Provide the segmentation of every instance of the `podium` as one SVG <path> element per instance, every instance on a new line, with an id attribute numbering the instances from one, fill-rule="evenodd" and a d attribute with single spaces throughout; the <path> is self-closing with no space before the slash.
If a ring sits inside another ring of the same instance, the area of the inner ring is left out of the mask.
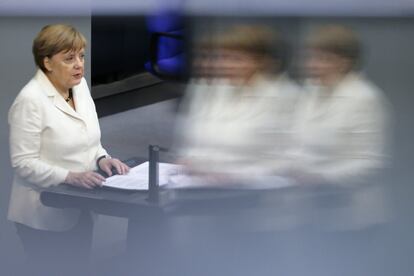
<path id="1" fill-rule="evenodd" d="M 130 191 L 107 188 L 99 188 L 88 190 L 66 185 L 61 185 L 45 189 L 41 193 L 41 200 L 43 204 L 57 208 L 77 208 L 99 214 L 126 218 L 128 222 L 127 237 L 127 248 L 122 260 L 122 267 L 127 271 L 137 271 L 144 275 L 224 275 L 237 275 L 253 275 L 252 269 L 256 269 L 256 275 L 269 275 L 258 273 L 263 264 L 282 274 L 280 263 L 274 261 L 273 254 L 280 251 L 280 246 L 290 239 L 294 240 L 288 231 L 268 228 L 269 222 L 280 220 L 284 222 L 290 215 L 303 213 L 304 217 L 315 219 L 313 211 L 305 203 L 316 198 L 320 208 L 329 208 L 333 204 L 346 204 L 351 191 L 323 187 L 317 189 L 306 187 L 293 187 L 271 190 L 250 190 L 201 188 L 193 189 L 171 189 L 157 186 L 157 165 L 160 148 L 152 145 L 149 150 L 150 164 L 149 191 Z M 127 161 L 131 167 L 145 162 L 149 158 L 134 158 Z M 250 258 L 256 258 L 254 264 L 249 263 Z M 210 267 L 208 271 L 201 269 L 204 265 Z M 240 261 L 231 261 L 232 257 Z M 133 273 L 125 275 L 137 275 Z"/>

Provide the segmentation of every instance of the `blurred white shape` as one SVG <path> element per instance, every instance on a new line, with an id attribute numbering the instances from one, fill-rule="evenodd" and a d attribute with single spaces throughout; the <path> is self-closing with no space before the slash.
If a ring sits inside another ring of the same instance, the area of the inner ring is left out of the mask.
<path id="1" fill-rule="evenodd" d="M 195 188 L 241 189 L 248 190 L 260 190 L 277 189 L 295 186 L 295 182 L 286 178 L 264 173 L 255 175 L 250 175 L 250 177 L 245 176 L 240 177 L 240 174 L 232 175 L 231 176 L 227 175 L 228 179 L 229 180 L 211 177 L 213 178 L 196 175 L 191 175 L 183 173 L 181 174 L 176 174 L 170 175 L 167 187 L 172 189 Z"/>
<path id="2" fill-rule="evenodd" d="M 181 154 L 183 159 L 188 161 L 192 169 L 204 173 L 237 175 L 237 179 L 251 179 L 255 176 L 274 175 L 273 170 L 279 160 L 284 160 L 284 151 L 288 149 L 291 135 L 290 128 L 294 106 L 299 93 L 299 88 L 283 75 L 276 79 L 267 79 L 259 76 L 247 86 L 235 86 L 227 84 L 222 80 L 214 84 L 193 84 L 189 86 L 188 96 L 189 112 L 184 118 L 178 132 L 181 136 L 182 144 Z"/>
<path id="3" fill-rule="evenodd" d="M 296 129 L 296 144 L 299 146 L 291 150 L 292 162 L 292 170 L 320 175 L 329 182 L 347 185 L 365 182 L 379 170 L 388 165 L 389 153 L 387 149 L 389 133 L 389 112 L 388 103 L 379 89 L 360 75 L 356 73 L 349 73 L 330 92 L 322 87 L 309 87 L 309 93 L 304 96 L 298 109 Z"/>

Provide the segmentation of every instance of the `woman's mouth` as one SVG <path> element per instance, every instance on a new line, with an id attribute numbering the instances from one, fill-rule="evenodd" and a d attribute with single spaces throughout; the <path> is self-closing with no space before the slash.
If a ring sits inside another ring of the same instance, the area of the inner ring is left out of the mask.
<path id="1" fill-rule="evenodd" d="M 80 73 L 72 75 L 75 79 L 81 79 L 83 77 L 82 73 Z"/>

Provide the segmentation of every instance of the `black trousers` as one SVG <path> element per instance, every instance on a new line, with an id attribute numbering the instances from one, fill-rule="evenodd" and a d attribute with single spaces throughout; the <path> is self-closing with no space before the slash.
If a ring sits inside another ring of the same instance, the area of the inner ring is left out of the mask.
<path id="1" fill-rule="evenodd" d="M 57 275 L 89 275 L 89 259 L 91 247 L 93 226 L 91 215 L 87 212 L 83 212 L 77 224 L 72 229 L 62 232 L 58 232 L 34 229 L 19 223 L 15 224 L 18 235 L 23 245 L 26 257 L 26 261 L 22 269 L 22 275 Z"/>

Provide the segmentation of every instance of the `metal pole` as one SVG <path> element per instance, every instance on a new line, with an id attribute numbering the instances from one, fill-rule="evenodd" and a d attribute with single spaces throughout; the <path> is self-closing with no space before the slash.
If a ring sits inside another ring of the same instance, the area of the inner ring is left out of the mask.
<path id="1" fill-rule="evenodd" d="M 152 201 L 158 201 L 159 178 L 159 169 L 158 171 L 159 163 L 158 165 L 159 159 L 159 153 L 160 149 L 159 146 L 155 145 L 150 145 L 149 148 L 149 200 Z"/>

